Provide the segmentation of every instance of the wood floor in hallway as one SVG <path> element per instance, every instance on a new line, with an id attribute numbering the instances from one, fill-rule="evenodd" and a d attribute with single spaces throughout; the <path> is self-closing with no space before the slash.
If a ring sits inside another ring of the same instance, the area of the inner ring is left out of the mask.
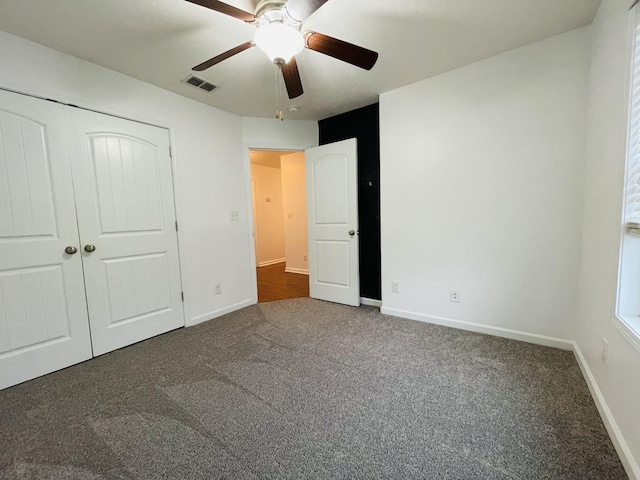
<path id="1" fill-rule="evenodd" d="M 261 303 L 296 298 L 309 297 L 309 279 L 308 275 L 285 272 L 286 262 L 273 265 L 257 268 L 258 302 Z"/>

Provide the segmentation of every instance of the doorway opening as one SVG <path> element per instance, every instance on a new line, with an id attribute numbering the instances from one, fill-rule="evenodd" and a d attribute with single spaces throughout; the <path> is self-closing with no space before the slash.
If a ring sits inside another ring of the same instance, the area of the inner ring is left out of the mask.
<path id="1" fill-rule="evenodd" d="M 251 187 L 254 225 L 254 233 L 258 298 L 259 303 L 303 297 L 309 297 L 309 281 L 305 155 L 303 151 L 259 150 L 250 149 Z"/>

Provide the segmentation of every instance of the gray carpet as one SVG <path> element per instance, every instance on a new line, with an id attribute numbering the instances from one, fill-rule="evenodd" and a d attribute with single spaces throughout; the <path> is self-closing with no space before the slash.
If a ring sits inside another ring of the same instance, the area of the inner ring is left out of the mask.
<path id="1" fill-rule="evenodd" d="M 371 307 L 351 308 L 308 299 L 298 299 L 253 306 L 193 328 L 179 330 L 0 392 L 0 479 L 217 479 L 298 478 L 555 479 L 627 479 L 572 355 L 568 352 L 384 316 Z"/>

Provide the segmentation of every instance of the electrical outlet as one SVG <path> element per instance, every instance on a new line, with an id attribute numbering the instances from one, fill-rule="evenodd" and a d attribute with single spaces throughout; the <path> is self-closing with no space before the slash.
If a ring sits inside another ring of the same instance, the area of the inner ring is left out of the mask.
<path id="1" fill-rule="evenodd" d="M 393 293 L 400 293 L 400 283 L 397 281 L 392 281 L 391 285 L 391 289 Z"/>
<path id="2" fill-rule="evenodd" d="M 602 339 L 600 356 L 601 360 L 605 365 L 609 365 L 609 345 L 607 340 L 603 337 Z"/>
<path id="3" fill-rule="evenodd" d="M 293 220 L 293 213 L 291 212 L 290 211 L 287 215 L 288 220 Z"/>
<path id="4" fill-rule="evenodd" d="M 308 257 L 306 253 L 304 256 L 303 254 L 303 261 L 306 262 L 308 261 Z"/>
<path id="5" fill-rule="evenodd" d="M 450 292 L 450 302 L 456 303 L 460 303 L 461 302 L 460 297 L 460 291 L 455 289 L 451 289 Z"/>
<path id="6" fill-rule="evenodd" d="M 220 283 L 216 284 L 215 285 L 215 290 L 214 290 L 216 295 L 221 294 L 222 292 L 222 284 Z"/>
<path id="7" fill-rule="evenodd" d="M 239 219 L 239 211 L 237 210 L 231 210 L 230 213 L 230 220 L 233 221 L 238 221 Z"/>

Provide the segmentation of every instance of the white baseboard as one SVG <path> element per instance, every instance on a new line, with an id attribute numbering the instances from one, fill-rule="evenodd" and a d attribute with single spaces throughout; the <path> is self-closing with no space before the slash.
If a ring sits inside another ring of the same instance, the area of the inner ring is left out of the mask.
<path id="1" fill-rule="evenodd" d="M 618 426 L 587 362 L 576 342 L 572 342 L 574 355 L 581 370 L 609 436 L 624 467 L 628 476 L 632 480 L 640 480 L 640 466 L 635 459 Z"/>
<path id="2" fill-rule="evenodd" d="M 186 327 L 190 327 L 206 321 L 211 320 L 224 315 L 241 309 L 252 305 L 256 304 L 256 300 L 249 299 L 214 311 L 192 318 L 190 321 L 186 322 Z"/>
<path id="3" fill-rule="evenodd" d="M 378 307 L 378 308 L 382 306 L 382 301 L 363 297 L 360 297 L 360 304 L 369 306 Z"/>
<path id="4" fill-rule="evenodd" d="M 282 258 L 280 259 L 276 259 L 258 263 L 258 267 L 261 267 L 273 265 L 286 262 L 286 258 Z"/>
<path id="5" fill-rule="evenodd" d="M 300 274 L 309 275 L 309 273 L 308 269 L 300 269 L 292 267 L 286 267 L 285 270 L 286 273 L 291 273 Z"/>
<path id="6" fill-rule="evenodd" d="M 431 316 L 413 312 L 390 308 L 382 307 L 381 313 L 388 315 L 429 323 L 485 334 L 516 340 L 539 345 L 552 347 L 571 351 L 574 349 L 572 341 L 554 337 L 508 329 L 501 327 L 485 325 L 442 317 Z"/>

